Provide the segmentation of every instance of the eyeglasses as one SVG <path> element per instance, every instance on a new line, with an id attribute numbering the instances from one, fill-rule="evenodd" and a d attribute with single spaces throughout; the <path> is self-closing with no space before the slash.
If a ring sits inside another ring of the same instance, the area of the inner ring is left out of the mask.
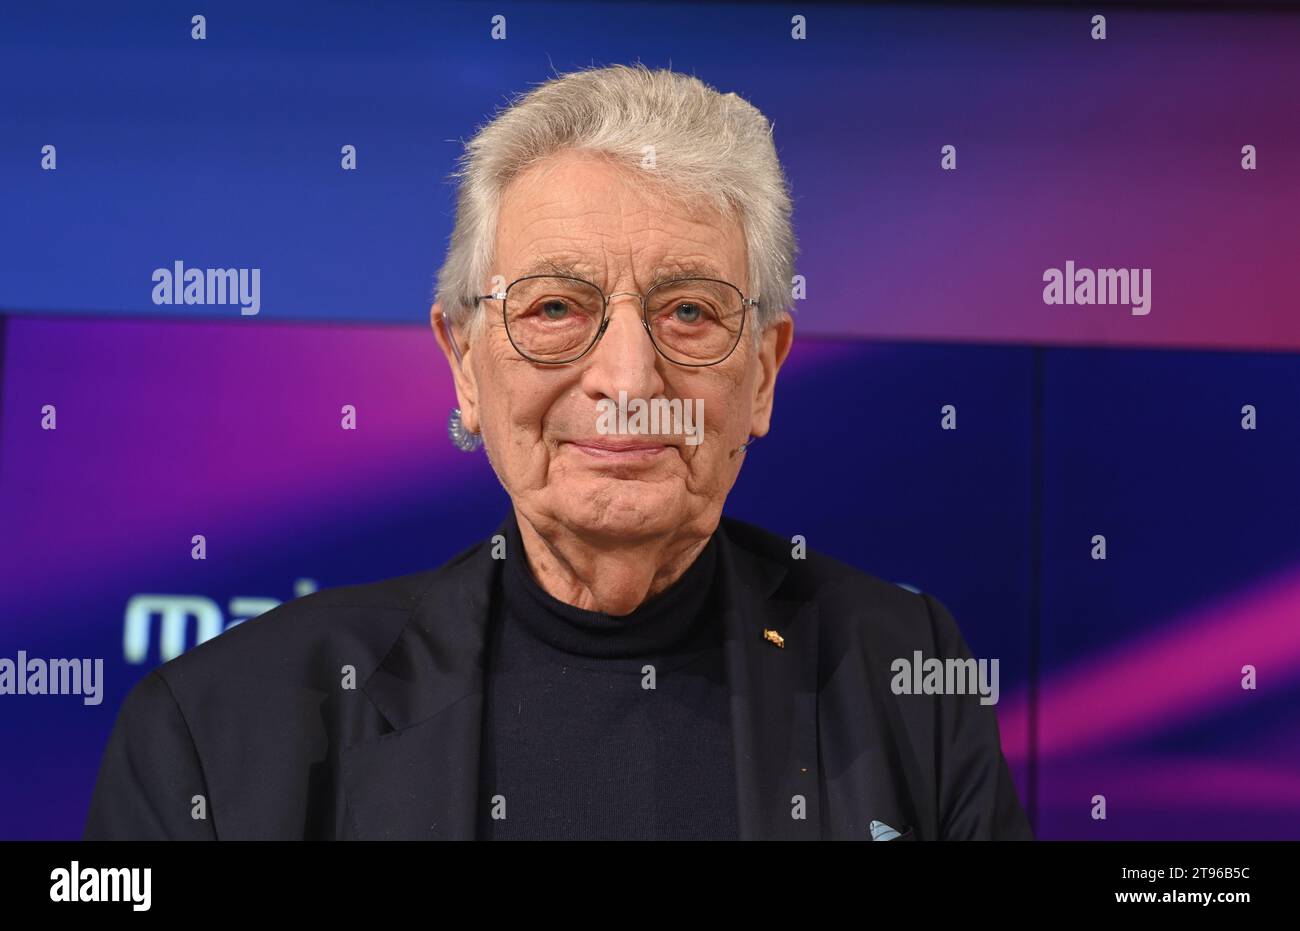
<path id="1" fill-rule="evenodd" d="M 529 275 L 513 281 L 504 291 L 475 297 L 475 307 L 483 300 L 500 300 L 507 337 L 522 357 L 536 363 L 558 365 L 576 361 L 592 349 L 609 326 L 608 303 L 615 296 L 632 293 L 641 303 L 643 325 L 657 351 L 669 361 L 686 366 L 709 366 L 723 361 L 731 355 L 740 341 L 747 309 L 758 306 L 758 298 L 746 298 L 737 286 L 718 279 L 694 277 L 666 280 L 643 294 L 623 292 L 607 295 L 595 284 L 580 278 L 552 275 Z"/>

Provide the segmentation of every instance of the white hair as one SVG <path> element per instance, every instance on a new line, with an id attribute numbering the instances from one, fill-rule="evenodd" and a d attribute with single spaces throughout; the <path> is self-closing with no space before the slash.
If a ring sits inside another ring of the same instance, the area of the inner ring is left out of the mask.
<path id="1" fill-rule="evenodd" d="M 756 335 L 790 308 L 792 275 L 796 245 L 791 223 L 791 198 L 772 138 L 772 125 L 757 108 L 734 93 L 723 94 L 695 77 L 667 70 L 651 70 L 639 64 L 581 70 L 551 79 L 512 101 L 469 139 L 453 177 L 460 182 L 455 223 L 446 259 L 438 275 L 437 298 L 450 322 L 459 325 L 476 322 L 475 300 L 491 277 L 499 204 L 507 185 L 533 163 L 569 149 L 597 153 L 627 167 L 644 168 L 647 153 L 653 153 L 653 169 L 638 172 L 646 181 L 687 200 L 701 198 L 741 225 L 747 248 L 750 297 L 758 297 Z"/>

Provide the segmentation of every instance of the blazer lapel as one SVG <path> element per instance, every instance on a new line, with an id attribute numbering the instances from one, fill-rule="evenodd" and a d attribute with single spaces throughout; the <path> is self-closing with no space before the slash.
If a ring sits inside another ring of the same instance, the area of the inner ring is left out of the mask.
<path id="1" fill-rule="evenodd" d="M 348 822 L 356 839 L 471 839 L 475 838 L 482 715 L 484 651 L 496 561 L 491 559 L 488 545 L 483 543 L 438 573 L 390 650 L 361 688 L 394 730 L 342 750 L 341 759 Z"/>
<path id="2" fill-rule="evenodd" d="M 817 605 L 811 601 L 782 600 L 773 596 L 788 569 L 779 562 L 745 551 L 728 538 L 720 553 L 726 673 L 730 692 L 741 840 L 816 839 L 820 837 L 820 799 L 817 745 L 817 672 L 818 638 Z"/>

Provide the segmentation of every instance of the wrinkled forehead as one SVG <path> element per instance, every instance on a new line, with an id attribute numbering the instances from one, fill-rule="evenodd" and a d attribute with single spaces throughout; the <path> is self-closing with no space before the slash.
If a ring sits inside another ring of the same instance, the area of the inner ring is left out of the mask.
<path id="1" fill-rule="evenodd" d="M 568 153 L 538 162 L 511 182 L 503 194 L 497 223 L 493 273 L 509 280 L 531 274 L 555 274 L 583 278 L 606 288 L 633 285 L 644 289 L 672 277 L 707 277 L 730 281 L 743 288 L 747 285 L 746 250 L 743 233 L 737 217 L 703 197 L 683 197 L 667 183 L 599 157 Z"/>
<path id="2" fill-rule="evenodd" d="M 512 278 L 540 275 L 550 275 L 584 279 L 605 288 L 618 277 L 618 263 L 601 262 L 575 253 L 559 253 L 539 257 L 534 261 L 524 263 L 518 270 L 511 273 Z M 667 256 L 655 262 L 638 263 L 632 270 L 639 285 L 647 289 L 666 281 L 684 278 L 705 278 L 727 280 L 732 273 L 717 263 L 686 261 Z"/>

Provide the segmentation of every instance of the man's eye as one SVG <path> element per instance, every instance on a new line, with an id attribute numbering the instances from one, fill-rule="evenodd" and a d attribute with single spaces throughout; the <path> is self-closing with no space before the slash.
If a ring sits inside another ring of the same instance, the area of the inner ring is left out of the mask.
<path id="1" fill-rule="evenodd" d="M 556 320 L 561 319 L 568 313 L 568 305 L 564 301 L 556 299 L 544 302 L 541 306 L 541 312 L 547 319 Z"/>
<path id="2" fill-rule="evenodd" d="M 683 302 L 678 304 L 674 312 L 675 317 L 680 321 L 686 323 L 697 323 L 703 314 L 699 305 L 687 302 Z"/>

